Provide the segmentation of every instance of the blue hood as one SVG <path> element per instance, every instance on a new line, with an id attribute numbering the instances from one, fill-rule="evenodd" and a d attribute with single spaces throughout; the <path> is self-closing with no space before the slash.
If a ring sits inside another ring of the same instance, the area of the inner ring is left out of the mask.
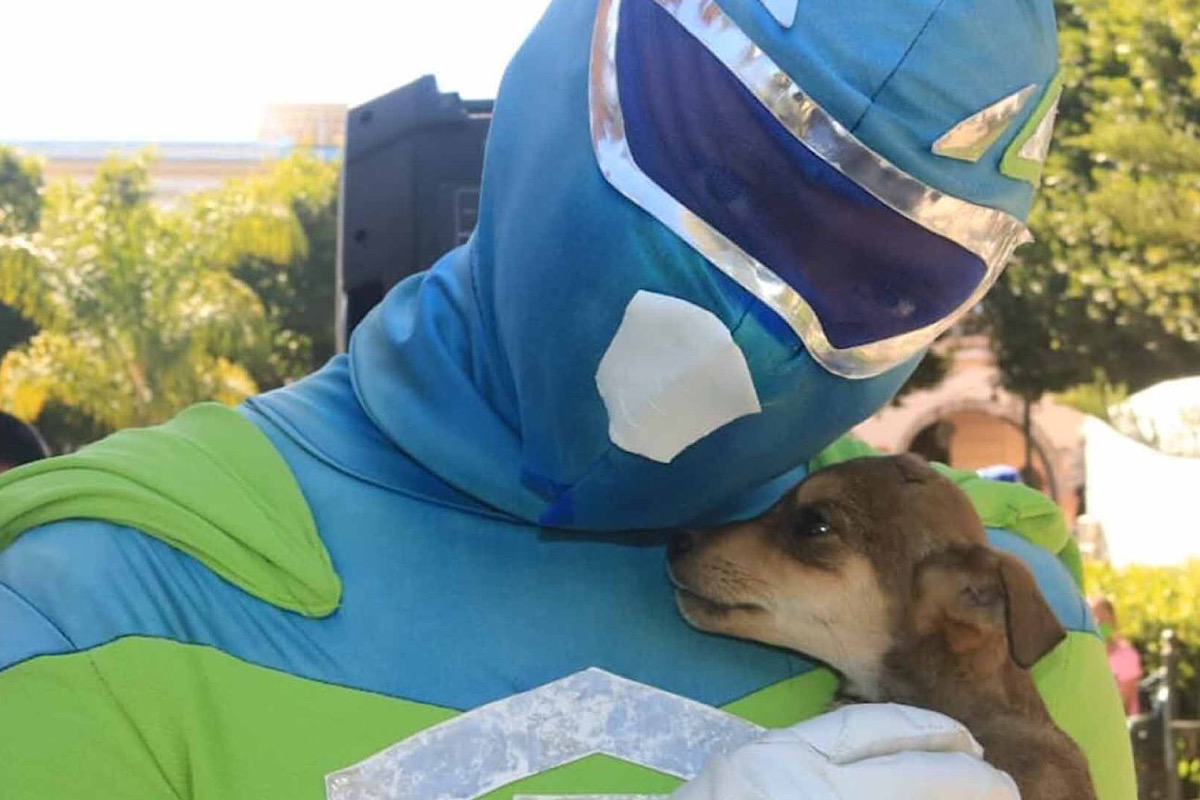
<path id="1" fill-rule="evenodd" d="M 350 367 L 355 390 L 370 419 L 405 453 L 458 490 L 520 519 L 549 526 L 595 530 L 657 528 L 750 515 L 763 510 L 804 473 L 808 458 L 888 402 L 916 365 L 918 358 L 876 378 L 851 381 L 828 373 L 813 361 L 788 326 L 649 215 L 628 201 L 606 182 L 596 164 L 589 131 L 588 58 L 596 7 L 590 0 L 556 0 L 513 60 L 500 89 L 488 145 L 478 229 L 468 244 L 446 255 L 432 269 L 400 283 L 357 329 L 350 346 Z M 632 299 L 640 290 L 666 295 L 706 309 L 727 327 L 746 362 L 762 411 L 730 421 L 663 464 L 623 450 L 610 441 L 608 413 L 597 387 L 596 373 Z M 837 72 L 867 82 L 861 86 L 831 85 L 825 98 L 819 76 L 812 79 L 815 98 L 837 112 L 841 93 L 880 91 L 878 75 L 863 69 Z M 903 22 L 876 37 L 917 36 L 938 3 L 902 3 L 893 16 Z M 776 23 L 755 0 L 729 0 L 721 4 L 748 32 Z M 804 44 L 796 27 L 791 38 L 771 35 L 776 60 L 792 69 Z M 892 46 L 877 53 L 893 73 L 904 51 Z M 987 192 L 1004 194 L 1006 182 L 991 164 Z M 1002 206 L 1026 204 L 1028 191 L 1014 185 Z M 926 124 L 943 130 L 958 121 L 949 116 Z M 922 178 L 930 181 L 943 166 L 935 163 Z M 886 142 L 866 142 L 887 155 Z"/>

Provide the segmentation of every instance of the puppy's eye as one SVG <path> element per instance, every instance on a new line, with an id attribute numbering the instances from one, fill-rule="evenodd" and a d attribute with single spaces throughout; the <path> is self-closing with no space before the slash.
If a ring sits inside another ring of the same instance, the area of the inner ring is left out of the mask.
<path id="1" fill-rule="evenodd" d="M 796 536 L 804 538 L 810 538 L 828 535 L 833 532 L 833 528 L 825 514 L 818 509 L 806 505 L 798 511 L 793 531 Z"/>

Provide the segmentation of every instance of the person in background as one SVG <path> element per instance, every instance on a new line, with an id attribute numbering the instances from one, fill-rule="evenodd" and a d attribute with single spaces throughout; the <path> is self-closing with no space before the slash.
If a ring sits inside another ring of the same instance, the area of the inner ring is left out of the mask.
<path id="1" fill-rule="evenodd" d="M 33 427 L 6 413 L 0 411 L 0 474 L 14 467 L 42 459 L 50 455 L 42 438 Z"/>
<path id="2" fill-rule="evenodd" d="M 1098 597 L 1091 600 L 1091 607 L 1101 634 L 1105 640 L 1111 669 L 1117 682 L 1119 692 L 1127 716 L 1133 716 L 1140 713 L 1138 690 L 1139 681 L 1143 676 L 1143 669 L 1139 653 L 1130 642 L 1118 635 L 1116 614 L 1112 601 L 1105 597 Z"/>

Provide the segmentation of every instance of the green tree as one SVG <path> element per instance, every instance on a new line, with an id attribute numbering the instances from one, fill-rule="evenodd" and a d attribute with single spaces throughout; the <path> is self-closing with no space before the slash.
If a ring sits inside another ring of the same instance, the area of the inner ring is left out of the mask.
<path id="1" fill-rule="evenodd" d="M 1200 140 L 1200 6 L 1192 0 L 1078 0 L 1058 3 L 1065 84 L 1055 138 L 1031 224 L 1039 241 L 1021 251 L 984 305 L 1006 387 L 1032 402 L 1049 392 L 1099 380 L 1137 390 L 1158 381 L 1200 371 Z"/>
<path id="2" fill-rule="evenodd" d="M 38 227 L 42 209 L 41 193 L 43 182 L 40 164 L 34 159 L 24 158 L 11 148 L 0 146 L 0 233 L 9 234 L 33 231 Z"/>
<path id="3" fill-rule="evenodd" d="M 41 167 L 35 160 L 23 158 L 13 149 L 0 146 L 0 235 L 13 235 L 30 233 L 38 228 L 42 207 L 41 191 L 43 183 Z M 9 306 L 0 303 L 0 356 L 16 345 L 28 339 L 35 331 L 35 327 Z"/>
<path id="4" fill-rule="evenodd" d="M 231 208 L 266 206 L 290 209 L 303 233 L 304 247 L 294 248 L 286 260 L 248 251 L 231 269 L 234 275 L 253 289 L 262 302 L 268 324 L 270 344 L 261 357 L 247 365 L 260 388 L 274 387 L 308 374 L 331 357 L 336 349 L 334 312 L 336 285 L 338 166 L 308 152 L 298 151 L 275 163 L 267 172 L 232 181 L 207 197 L 213 202 Z"/>
<path id="5" fill-rule="evenodd" d="M 244 364 L 254 360 L 266 345 L 269 329 L 261 301 L 248 286 L 233 275 L 231 269 L 249 256 L 286 264 L 305 249 L 303 231 L 290 209 L 249 197 L 240 206 L 201 195 L 176 210 L 162 210 L 149 202 L 149 156 L 128 162 L 108 161 L 87 187 L 65 182 L 48 187 L 39 227 L 32 233 L 0 236 L 0 298 L 36 324 L 39 330 L 27 343 L 8 352 L 0 364 L 0 406 L 30 420 L 56 404 L 68 419 L 84 418 L 102 429 L 158 423 L 189 403 L 210 398 L 234 403 L 257 389 Z"/>

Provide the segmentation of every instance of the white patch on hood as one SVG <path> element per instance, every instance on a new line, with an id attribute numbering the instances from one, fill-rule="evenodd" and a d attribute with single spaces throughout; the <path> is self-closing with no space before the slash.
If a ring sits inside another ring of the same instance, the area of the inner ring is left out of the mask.
<path id="1" fill-rule="evenodd" d="M 621 324 L 597 369 L 596 382 L 609 416 L 609 438 L 621 449 L 661 463 L 669 463 L 684 449 L 737 418 L 762 411 L 745 357 L 720 319 L 709 311 L 684 300 L 642 290 L 628 304 Z"/>

